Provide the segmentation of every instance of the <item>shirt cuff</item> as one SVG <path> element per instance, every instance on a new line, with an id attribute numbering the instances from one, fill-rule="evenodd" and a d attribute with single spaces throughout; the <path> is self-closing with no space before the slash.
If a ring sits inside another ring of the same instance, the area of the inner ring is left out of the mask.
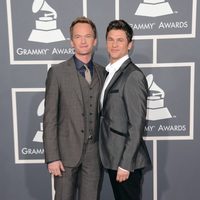
<path id="1" fill-rule="evenodd" d="M 120 167 L 117 168 L 119 168 L 123 171 L 128 172 L 129 172 L 129 171 Z"/>

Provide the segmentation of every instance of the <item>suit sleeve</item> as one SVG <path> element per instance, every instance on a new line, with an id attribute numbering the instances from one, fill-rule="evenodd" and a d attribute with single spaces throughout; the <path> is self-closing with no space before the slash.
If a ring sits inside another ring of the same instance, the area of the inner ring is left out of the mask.
<path id="1" fill-rule="evenodd" d="M 45 159 L 46 163 L 60 159 L 59 154 L 58 142 L 57 131 L 58 108 L 59 94 L 59 88 L 58 81 L 56 75 L 55 70 L 52 66 L 48 72 L 46 82 L 45 103 L 45 109 L 43 122 L 44 126 L 44 130 L 43 139 L 44 145 Z"/>
<path id="2" fill-rule="evenodd" d="M 146 115 L 147 93 L 147 84 L 145 76 L 139 71 L 133 71 L 129 76 L 125 84 L 123 97 L 128 119 L 128 133 L 129 137 L 127 137 L 127 138 L 122 156 L 120 161 L 119 166 L 130 171 L 131 169 L 131 163 L 135 161 L 137 154 L 139 148 L 141 144 L 141 140 L 144 132 L 144 128 L 146 120 Z"/>

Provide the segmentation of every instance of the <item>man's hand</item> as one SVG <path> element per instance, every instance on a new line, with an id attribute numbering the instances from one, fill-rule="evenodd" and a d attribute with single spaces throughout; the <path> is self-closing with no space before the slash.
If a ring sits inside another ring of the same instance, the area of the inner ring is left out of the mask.
<path id="1" fill-rule="evenodd" d="M 60 160 L 58 161 L 54 161 L 48 164 L 48 169 L 49 173 L 50 173 L 55 176 L 62 176 L 62 172 L 66 171 L 65 170 L 63 165 L 61 161 Z"/>
<path id="2" fill-rule="evenodd" d="M 130 172 L 127 170 L 123 169 L 119 167 L 118 167 L 116 179 L 116 181 L 121 182 L 126 181 L 129 177 Z"/>

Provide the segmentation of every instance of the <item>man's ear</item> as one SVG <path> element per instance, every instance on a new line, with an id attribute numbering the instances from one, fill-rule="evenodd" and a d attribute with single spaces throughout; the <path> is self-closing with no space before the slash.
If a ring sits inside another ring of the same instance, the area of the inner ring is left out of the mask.
<path id="1" fill-rule="evenodd" d="M 132 40 L 128 45 L 128 50 L 130 51 L 134 46 L 134 42 Z"/>
<path id="2" fill-rule="evenodd" d="M 70 41 L 71 47 L 74 47 L 74 42 L 73 44 L 72 38 Z"/>
<path id="3" fill-rule="evenodd" d="M 94 44 L 93 45 L 94 47 L 97 46 L 97 39 L 98 38 L 94 39 Z"/>

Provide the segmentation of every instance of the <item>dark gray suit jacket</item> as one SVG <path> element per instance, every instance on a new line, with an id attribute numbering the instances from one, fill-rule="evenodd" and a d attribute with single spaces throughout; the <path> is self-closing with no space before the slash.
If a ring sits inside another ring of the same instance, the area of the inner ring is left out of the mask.
<path id="1" fill-rule="evenodd" d="M 101 110 L 100 131 L 99 138 L 100 155 L 104 168 L 116 170 L 119 166 L 132 172 L 134 169 L 143 168 L 147 166 L 151 163 L 149 155 L 146 147 L 142 137 L 144 132 L 145 121 L 146 115 L 146 109 L 148 89 L 147 82 L 145 77 L 141 70 L 128 59 L 124 62 L 120 68 L 115 74 L 105 91 L 105 93 L 103 105 L 103 109 Z"/>
<path id="2" fill-rule="evenodd" d="M 73 57 L 67 61 L 61 63 L 50 68 L 47 75 L 46 84 L 45 102 L 44 125 L 44 132 L 43 136 L 45 155 L 45 161 L 48 163 L 57 160 L 61 160 L 65 166 L 72 167 L 77 165 L 81 157 L 83 148 L 84 140 L 84 132 L 83 99 L 79 82 L 78 75 L 75 65 Z M 100 88 L 102 88 L 104 76 L 104 68 L 94 63 L 94 68 L 95 68 L 100 81 Z"/>

